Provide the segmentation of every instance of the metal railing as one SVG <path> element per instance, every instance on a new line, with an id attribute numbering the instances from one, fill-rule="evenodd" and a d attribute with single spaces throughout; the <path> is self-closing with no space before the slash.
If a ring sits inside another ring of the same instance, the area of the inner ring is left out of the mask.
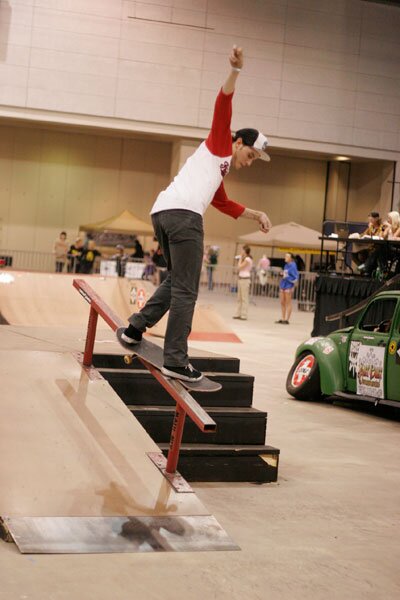
<path id="1" fill-rule="evenodd" d="M 238 277 L 236 268 L 229 265 L 217 265 L 211 269 L 205 267 L 202 272 L 200 285 L 201 289 L 220 292 L 227 294 L 233 294 L 237 292 L 237 283 Z M 263 273 L 257 272 L 255 268 L 251 274 L 250 291 L 250 297 L 252 301 L 259 297 L 272 298 L 279 298 L 279 284 L 281 280 L 281 268 L 271 268 Z M 316 298 L 316 286 L 317 272 L 299 272 L 299 280 L 295 286 L 294 297 L 298 302 L 299 310 L 310 311 L 315 310 Z"/>
<path id="2" fill-rule="evenodd" d="M 56 260 L 53 253 L 16 250 L 0 250 L 0 267 L 21 270 L 45 272 L 56 272 Z M 217 291 L 229 295 L 237 292 L 237 269 L 231 265 L 217 265 L 211 268 L 204 267 L 201 274 L 200 289 Z M 281 277 L 281 269 L 272 267 L 263 276 L 254 269 L 251 275 L 250 299 L 255 300 L 262 297 L 269 298 L 279 298 L 279 284 Z M 317 274 L 312 272 L 299 272 L 299 279 L 294 292 L 294 299 L 298 299 L 298 306 L 300 310 L 311 311 L 315 309 L 316 300 L 315 285 Z M 93 273 L 102 275 L 106 277 L 116 277 L 118 273 L 118 261 L 105 256 L 95 262 Z M 145 267 L 143 259 L 130 259 L 124 263 L 124 275 L 129 278 L 142 278 Z M 64 265 L 63 272 L 76 272 L 74 263 Z"/>
<path id="3" fill-rule="evenodd" d="M 6 249 L 0 249 L 0 267 L 5 269 L 9 268 L 15 270 L 22 271 L 45 272 L 49 273 L 56 272 L 56 258 L 54 253 L 34 251 Z M 92 273 L 115 277 L 118 276 L 118 260 L 105 255 L 101 260 L 97 259 L 94 264 Z M 141 278 L 145 267 L 143 259 L 138 259 L 130 258 L 123 262 L 123 268 L 128 278 Z M 60 272 L 76 273 L 80 271 L 77 268 L 78 263 L 74 257 L 70 256 L 65 262 Z"/>
<path id="4" fill-rule="evenodd" d="M 207 433 L 214 433 L 217 427 L 215 422 L 190 394 L 178 380 L 172 380 L 166 377 L 157 369 L 139 355 L 138 358 L 142 363 L 158 381 L 176 402 L 176 410 L 171 433 L 170 446 L 165 471 L 165 476 L 174 475 L 177 468 L 181 443 L 186 415 L 188 415 L 201 431 Z M 92 363 L 98 316 L 100 315 L 114 332 L 125 324 L 91 287 L 87 282 L 81 279 L 73 279 L 73 285 L 90 305 L 89 319 L 83 361 L 84 367 L 90 367 Z"/>
<path id="5" fill-rule="evenodd" d="M 55 255 L 52 253 L 33 251 L 6 249 L 0 249 L 0 263 L 3 268 L 11 268 L 17 270 L 47 272 L 55 272 Z"/>

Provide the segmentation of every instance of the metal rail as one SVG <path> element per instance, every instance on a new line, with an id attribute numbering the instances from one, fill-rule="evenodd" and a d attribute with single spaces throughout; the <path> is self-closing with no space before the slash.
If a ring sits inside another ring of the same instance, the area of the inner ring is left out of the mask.
<path id="1" fill-rule="evenodd" d="M 216 431 L 216 423 L 188 392 L 178 380 L 170 380 L 144 359 L 138 356 L 138 358 L 176 402 L 176 410 L 171 433 L 170 446 L 167 459 L 166 472 L 171 475 L 176 472 L 186 415 L 188 415 L 202 432 L 211 433 Z M 91 367 L 98 318 L 99 314 L 114 331 L 125 325 L 124 321 L 108 306 L 86 281 L 79 279 L 73 279 L 73 285 L 90 305 L 90 310 L 83 362 L 84 366 Z"/>

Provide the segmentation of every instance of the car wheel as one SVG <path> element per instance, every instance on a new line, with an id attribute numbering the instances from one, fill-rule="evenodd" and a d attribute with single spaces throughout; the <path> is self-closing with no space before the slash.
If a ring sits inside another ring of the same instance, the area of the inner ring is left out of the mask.
<path id="1" fill-rule="evenodd" d="M 297 357 L 288 375 L 286 385 L 287 392 L 299 400 L 320 400 L 322 395 L 320 384 L 320 376 L 318 362 L 314 354 L 309 352 L 305 352 Z"/>

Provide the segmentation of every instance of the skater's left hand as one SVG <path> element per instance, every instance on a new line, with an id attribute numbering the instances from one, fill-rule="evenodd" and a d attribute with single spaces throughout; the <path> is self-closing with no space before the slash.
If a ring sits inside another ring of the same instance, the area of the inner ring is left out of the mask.
<path id="1" fill-rule="evenodd" d="M 258 219 L 259 223 L 260 229 L 262 232 L 267 233 L 271 229 L 272 225 L 266 213 L 262 212 L 261 212 Z"/>
<path id="2" fill-rule="evenodd" d="M 229 58 L 230 63 L 233 68 L 235 68 L 242 69 L 243 65 L 243 51 L 241 47 L 236 47 L 238 46 L 234 45 L 231 51 Z"/>

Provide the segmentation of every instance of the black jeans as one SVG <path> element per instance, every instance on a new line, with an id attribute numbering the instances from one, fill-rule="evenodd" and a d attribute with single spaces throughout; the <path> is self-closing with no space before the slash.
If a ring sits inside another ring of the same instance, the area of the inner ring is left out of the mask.
<path id="1" fill-rule="evenodd" d="M 188 362 L 188 347 L 187 340 L 190 333 L 195 305 L 198 294 L 203 255 L 203 220 L 201 215 L 191 211 L 179 209 L 160 211 L 152 216 L 154 231 L 167 263 L 168 275 L 141 311 L 132 315 L 128 320 L 132 325 L 143 332 L 157 323 L 169 309 L 169 314 L 164 347 L 164 366 L 186 366 Z"/>

